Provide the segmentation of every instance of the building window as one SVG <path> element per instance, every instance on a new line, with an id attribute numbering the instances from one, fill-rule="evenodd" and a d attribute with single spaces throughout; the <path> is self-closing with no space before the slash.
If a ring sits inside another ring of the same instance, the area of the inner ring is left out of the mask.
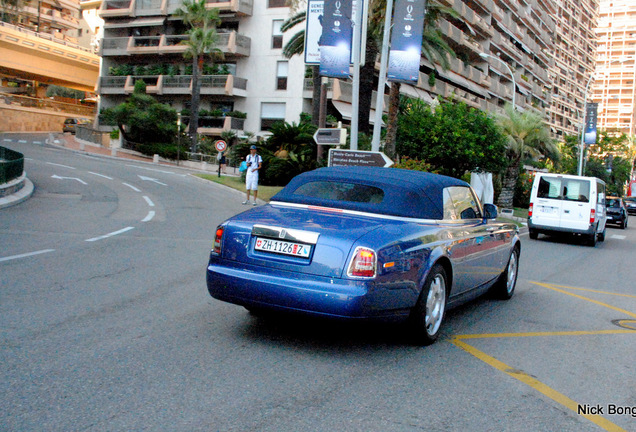
<path id="1" fill-rule="evenodd" d="M 284 7 L 288 6 L 286 4 L 286 0 L 268 0 L 268 8 Z"/>
<path id="2" fill-rule="evenodd" d="M 284 21 L 282 20 L 273 20 L 272 39 L 272 49 L 278 49 L 282 48 L 283 44 L 283 35 L 281 29 L 281 27 Z"/>
<path id="3" fill-rule="evenodd" d="M 277 75 L 276 90 L 287 90 L 288 66 L 288 61 L 277 61 Z"/>
<path id="4" fill-rule="evenodd" d="M 285 117 L 286 108 L 285 103 L 277 103 L 263 102 L 261 105 L 261 130 L 265 131 L 270 130 L 273 124 L 277 122 L 284 121 Z"/>

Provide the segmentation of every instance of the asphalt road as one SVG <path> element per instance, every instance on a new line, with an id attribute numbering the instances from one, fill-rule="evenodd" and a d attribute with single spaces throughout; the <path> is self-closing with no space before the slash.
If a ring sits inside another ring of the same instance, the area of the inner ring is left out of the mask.
<path id="1" fill-rule="evenodd" d="M 536 242 L 523 237 L 520 276 L 515 297 L 507 302 L 484 298 L 449 313 L 441 339 L 428 348 L 411 347 L 399 326 L 347 324 L 286 318 L 255 318 L 241 308 L 210 299 L 205 286 L 205 269 L 214 229 L 224 218 L 244 210 L 241 193 L 193 178 L 187 171 L 134 162 L 92 157 L 34 143 L 43 139 L 0 135 L 3 146 L 25 153 L 27 174 L 37 188 L 29 201 L 0 211 L 0 430 L 7 431 L 337 431 L 636 431 L 636 299 L 634 255 L 636 224 L 626 230 L 608 229 L 607 239 L 595 248 L 543 236 Z M 577 412 L 578 405 L 603 408 L 602 416 L 585 417 Z M 608 413 L 614 407 L 634 410 L 634 415 Z"/>

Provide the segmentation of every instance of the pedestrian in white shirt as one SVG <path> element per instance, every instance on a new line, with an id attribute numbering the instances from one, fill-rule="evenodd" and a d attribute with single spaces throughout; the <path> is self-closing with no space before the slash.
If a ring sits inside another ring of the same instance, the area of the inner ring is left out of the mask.
<path id="1" fill-rule="evenodd" d="M 250 203 L 250 192 L 253 191 L 254 200 L 252 205 L 255 206 L 257 205 L 256 201 L 258 192 L 258 172 L 262 166 L 262 157 L 257 154 L 257 147 L 253 144 L 250 148 L 250 154 L 246 158 L 247 167 L 246 176 L 246 200 L 241 204 L 246 205 Z"/>

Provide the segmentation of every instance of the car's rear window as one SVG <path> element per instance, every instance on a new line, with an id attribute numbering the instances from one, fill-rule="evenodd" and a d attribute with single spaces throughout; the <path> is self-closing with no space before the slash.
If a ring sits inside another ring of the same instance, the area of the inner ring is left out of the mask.
<path id="1" fill-rule="evenodd" d="M 368 185 L 347 182 L 329 181 L 316 181 L 303 184 L 294 191 L 295 195 L 328 200 L 362 203 L 381 203 L 384 198 L 384 191 L 380 188 Z"/>
<path id="2" fill-rule="evenodd" d="M 559 199 L 571 201 L 585 202 L 589 202 L 590 192 L 590 181 L 586 180 L 574 179 L 559 177 L 542 176 L 540 179 L 537 194 L 537 198 L 542 198 Z"/>
<path id="3" fill-rule="evenodd" d="M 610 208 L 620 208 L 620 199 L 616 199 L 609 198 L 607 201 L 606 206 Z"/>

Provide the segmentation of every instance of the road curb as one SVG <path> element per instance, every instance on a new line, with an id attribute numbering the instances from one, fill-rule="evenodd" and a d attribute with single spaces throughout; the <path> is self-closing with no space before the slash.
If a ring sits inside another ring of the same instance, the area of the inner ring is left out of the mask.
<path id="1" fill-rule="evenodd" d="M 23 180 L 21 179 L 23 186 L 18 190 L 9 195 L 0 198 L 0 209 L 6 208 L 11 206 L 16 205 L 25 201 L 32 196 L 34 190 L 34 186 L 32 182 L 27 178 L 25 172 Z"/>

